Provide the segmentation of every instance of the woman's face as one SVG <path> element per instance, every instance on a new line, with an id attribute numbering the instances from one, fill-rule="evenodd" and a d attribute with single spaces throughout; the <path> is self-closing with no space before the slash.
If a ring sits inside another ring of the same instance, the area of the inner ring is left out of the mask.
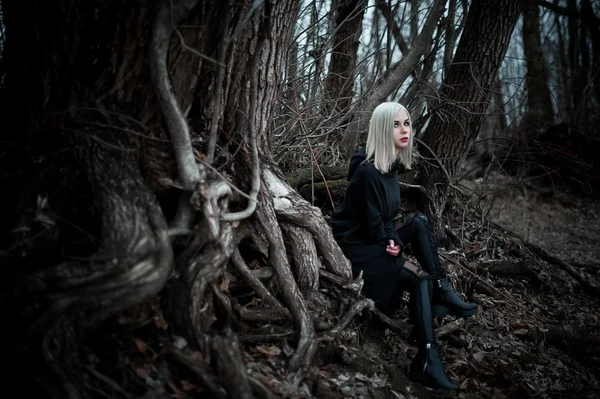
<path id="1" fill-rule="evenodd" d="M 394 118 L 393 124 L 394 128 L 394 145 L 397 154 L 402 150 L 408 146 L 410 138 L 412 131 L 410 124 L 409 116 L 406 110 L 401 109 L 397 112 Z"/>

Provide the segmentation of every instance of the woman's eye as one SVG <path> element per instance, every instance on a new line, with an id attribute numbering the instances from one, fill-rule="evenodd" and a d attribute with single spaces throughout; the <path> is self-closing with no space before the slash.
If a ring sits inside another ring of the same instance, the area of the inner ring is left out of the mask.
<path id="1" fill-rule="evenodd" d="M 395 128 L 399 127 L 399 123 L 398 122 L 394 122 L 394 126 Z"/>
<path id="2" fill-rule="evenodd" d="M 408 127 L 409 125 L 410 127 L 410 122 L 407 121 L 403 124 Z"/>

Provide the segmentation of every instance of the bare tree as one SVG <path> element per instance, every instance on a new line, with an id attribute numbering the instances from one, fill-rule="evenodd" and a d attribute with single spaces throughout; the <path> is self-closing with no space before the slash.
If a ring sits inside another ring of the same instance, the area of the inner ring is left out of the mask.
<path id="1" fill-rule="evenodd" d="M 526 79 L 528 112 L 538 115 L 540 125 L 548 124 L 553 122 L 553 110 L 550 90 L 548 84 L 546 65 L 541 45 L 539 8 L 536 1 L 526 1 L 523 13 L 523 27 L 522 31 L 524 52 L 527 64 L 527 74 Z M 536 130 L 534 126 L 530 126 L 532 131 Z"/>
<path id="2" fill-rule="evenodd" d="M 387 71 L 384 79 L 380 79 L 377 83 L 366 95 L 362 97 L 357 106 L 357 110 L 353 112 L 342 144 L 344 152 L 349 155 L 354 152 L 357 140 L 359 134 L 366 132 L 366 127 L 368 123 L 368 116 L 377 105 L 382 102 L 396 90 L 398 86 L 408 78 L 415 67 L 419 62 L 424 53 L 428 50 L 433 39 L 434 32 L 439 20 L 443 13 L 446 0 L 435 0 L 424 23 L 420 33 L 414 37 L 413 45 L 409 51 L 398 61 L 391 66 Z"/>
<path id="3" fill-rule="evenodd" d="M 328 73 L 324 83 L 324 101 L 325 109 L 329 112 L 342 112 L 348 109 L 353 96 L 354 78 L 360 35 L 362 31 L 362 23 L 366 2 L 362 0 L 355 0 L 347 1 L 333 0 L 331 5 L 332 25 L 332 50 Z"/>
<path id="4" fill-rule="evenodd" d="M 432 161 L 420 165 L 420 179 L 429 196 L 426 208 L 435 225 L 439 236 L 442 236 L 441 217 L 454 186 L 454 179 L 467 152 L 476 137 L 489 102 L 489 94 L 494 84 L 512 32 L 518 18 L 522 11 L 524 2 L 504 0 L 486 1 L 476 0 L 471 3 L 465 23 L 465 27 L 447 76 L 440 91 L 441 105 L 432 111 L 432 117 L 422 139 L 423 144 L 419 146 L 421 154 Z"/>
<path id="5" fill-rule="evenodd" d="M 85 390 L 86 360 L 79 357 L 81 332 L 155 295 L 170 281 L 164 293 L 166 315 L 174 329 L 186 338 L 191 347 L 216 361 L 215 372 L 199 372 L 203 385 L 216 396 L 250 397 L 252 381 L 247 375 L 236 336 L 230 331 L 243 323 L 288 321 L 298 339 L 288 370 L 307 371 L 318 343 L 311 309 L 327 310 L 328 300 L 317 293 L 322 272 L 346 282 L 351 276 L 349 263 L 342 254 L 318 208 L 310 206 L 287 183 L 272 160 L 268 126 L 279 95 L 286 53 L 298 13 L 298 1 L 203 2 L 184 0 L 174 4 L 167 1 L 140 7 L 137 3 L 37 2 L 3 4 L 7 27 L 6 58 L 7 84 L 2 98 L 20 98 L 9 104 L 13 118 L 3 120 L 2 139 L 32 149 L 1 160 L 25 171 L 19 179 L 30 188 L 15 192 L 9 203 L 21 203 L 34 211 L 3 209 L 3 218 L 18 234 L 6 251 L 3 280 L 18 305 L 15 313 L 30 309 L 11 335 L 19 347 L 34 348 L 18 354 L 20 359 L 36 359 L 39 342 L 47 349 L 41 354 L 56 377 L 58 396 Z M 261 298 L 255 306 L 242 306 L 224 284 L 226 268 Z M 260 261 L 275 283 L 265 285 L 247 265 L 249 253 Z M 346 322 L 372 302 L 361 302 L 357 308 L 350 300 Z M 207 370 L 205 359 L 194 359 L 195 370 Z M 288 241 L 296 260 L 290 264 L 284 239 Z M 331 332 L 332 336 L 346 324 L 340 324 Z M 31 95 L 18 96 L 23 89 Z M 18 55 L 24 47 L 31 51 Z"/>

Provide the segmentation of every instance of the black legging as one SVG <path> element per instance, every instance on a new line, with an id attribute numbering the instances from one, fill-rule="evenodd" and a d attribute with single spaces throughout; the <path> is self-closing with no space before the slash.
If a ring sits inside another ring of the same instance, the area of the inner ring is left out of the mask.
<path id="1" fill-rule="evenodd" d="M 434 342 L 432 303 L 432 279 L 437 279 L 446 275 L 439 259 L 430 223 L 425 215 L 417 212 L 408 223 L 397 230 L 400 240 L 406 245 L 410 243 L 421 268 L 428 273 L 416 274 L 404 267 L 394 300 L 390 303 L 392 313 L 400 304 L 402 291 L 410 292 L 410 316 L 417 331 L 417 338 L 421 344 Z"/>
<path id="2" fill-rule="evenodd" d="M 410 243 L 412 247 L 412 250 L 422 269 L 426 271 L 432 278 L 437 279 L 445 276 L 445 272 L 438 257 L 437 248 L 429 221 L 425 215 L 421 213 L 417 213 L 408 223 L 398 229 L 397 232 L 401 241 L 406 245 Z"/>

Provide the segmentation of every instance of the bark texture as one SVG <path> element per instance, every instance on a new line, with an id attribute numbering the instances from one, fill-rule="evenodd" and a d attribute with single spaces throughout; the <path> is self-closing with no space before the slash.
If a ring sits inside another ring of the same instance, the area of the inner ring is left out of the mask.
<path id="1" fill-rule="evenodd" d="M 2 139 L 27 150 L 2 158 L 3 166 L 18 165 L 22 189 L 6 202 L 22 204 L 35 212 L 20 212 L 19 208 L 1 209 L 13 233 L 2 233 L 4 282 L 7 294 L 1 298 L 3 307 L 16 300 L 9 313 L 23 316 L 9 337 L 16 341 L 14 357 L 24 365 L 41 357 L 40 374 L 50 372 L 55 383 L 38 389 L 59 398 L 86 391 L 87 370 L 98 375 L 89 359 L 82 355 L 86 333 L 150 301 L 167 319 L 170 327 L 185 339 L 186 346 L 167 349 L 170 356 L 188 368 L 215 397 L 251 397 L 256 391 L 267 397 L 271 393 L 259 382 L 247 376 L 239 330 L 248 332 L 252 323 L 275 323 L 294 331 L 288 369 L 301 375 L 308 372 L 319 341 L 316 332 L 335 325 L 318 321 L 331 304 L 319 294 L 321 270 L 327 270 L 346 282 L 351 277 L 350 266 L 337 246 L 319 209 L 311 206 L 285 182 L 271 155 L 269 128 L 278 99 L 288 47 L 300 6 L 295 0 L 253 2 L 184 2 L 108 2 L 58 1 L 2 4 L 6 23 L 6 86 L 1 98 L 11 112 L 2 129 Z M 245 303 L 236 290 L 256 293 L 256 304 Z M 360 307 L 348 307 L 346 325 Z M 25 379 L 34 374 L 22 370 L 15 372 Z M 46 349 L 40 355 L 35 349 L 41 345 Z M 335 337 L 343 325 L 330 333 Z M 32 95 L 19 96 L 23 89 Z"/>
<path id="2" fill-rule="evenodd" d="M 527 65 L 527 71 L 526 80 L 528 112 L 535 114 L 541 125 L 552 123 L 554 119 L 553 114 L 553 109 L 550 90 L 548 84 L 547 69 L 541 44 L 540 33 L 540 19 L 538 6 L 536 2 L 532 1 L 526 1 L 523 12 L 523 29 L 522 31 L 524 51 Z"/>
<path id="3" fill-rule="evenodd" d="M 523 9 L 524 1 L 495 0 L 491 1 L 474 0 L 469 9 L 463 32 L 452 63 L 448 69 L 448 74 L 439 93 L 441 101 L 439 107 L 434 109 L 432 118 L 422 138 L 423 143 L 418 150 L 427 158 L 434 158 L 435 166 L 427 170 L 422 166 L 420 178 L 424 187 L 433 199 L 422 209 L 426 209 L 439 234 L 442 230 L 441 225 L 441 216 L 456 175 L 471 145 L 476 138 L 489 102 L 490 92 L 493 87 L 515 25 Z"/>

